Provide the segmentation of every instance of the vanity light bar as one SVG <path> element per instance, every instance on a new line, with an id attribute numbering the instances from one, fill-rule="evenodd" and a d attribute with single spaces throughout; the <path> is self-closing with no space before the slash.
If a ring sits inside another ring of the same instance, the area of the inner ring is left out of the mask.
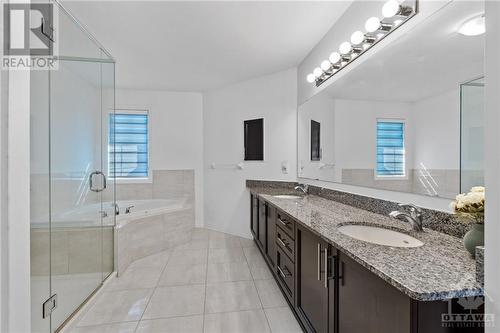
<path id="1" fill-rule="evenodd" d="M 315 68 L 312 73 L 307 75 L 306 80 L 310 83 L 315 83 L 317 87 L 322 84 L 365 52 L 418 13 L 418 0 L 406 0 L 402 1 L 394 0 L 388 0 L 382 7 L 383 20 L 377 17 L 372 17 L 368 18 L 365 24 L 365 32 L 361 31 L 356 31 L 351 35 L 350 42 L 346 41 L 340 44 L 338 51 L 331 53 L 328 59 L 321 62 L 320 66 Z"/>

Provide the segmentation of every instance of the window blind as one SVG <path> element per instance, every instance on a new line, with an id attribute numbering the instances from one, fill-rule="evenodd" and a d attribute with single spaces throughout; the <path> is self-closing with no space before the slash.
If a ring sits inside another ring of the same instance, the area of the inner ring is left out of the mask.
<path id="1" fill-rule="evenodd" d="M 386 121 L 377 121 L 376 162 L 376 172 L 377 176 L 405 176 L 405 159 L 404 122 Z"/>
<path id="2" fill-rule="evenodd" d="M 117 178 L 141 178 L 148 177 L 148 173 L 149 169 L 148 165 L 149 161 L 148 142 L 149 138 L 148 131 L 148 113 L 116 113 L 109 116 L 109 132 L 108 149 L 109 173 Z M 113 133 L 113 126 L 114 128 L 114 136 Z"/>

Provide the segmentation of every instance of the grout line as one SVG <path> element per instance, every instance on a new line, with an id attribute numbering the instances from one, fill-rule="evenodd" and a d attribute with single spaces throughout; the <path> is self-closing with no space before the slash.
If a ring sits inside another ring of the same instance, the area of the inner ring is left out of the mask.
<path id="1" fill-rule="evenodd" d="M 255 283 L 255 278 L 254 278 L 251 270 L 250 267 L 249 261 L 245 253 L 243 249 L 244 254 L 245 254 L 245 258 L 252 277 L 252 282 L 253 284 L 261 305 L 261 309 L 263 313 L 265 318 L 266 318 L 266 322 L 270 332 L 271 332 L 271 326 L 264 307 L 262 301 L 261 297 Z M 259 252 L 260 254 L 260 251 Z"/>
<path id="2" fill-rule="evenodd" d="M 151 293 L 147 303 L 145 307 L 144 306 L 144 311 L 143 311 L 136 327 L 134 331 L 134 333 L 136 332 L 150 303 L 153 296 L 158 287 L 158 285 L 163 274 L 166 269 L 167 266 L 170 261 L 172 256 L 172 252 L 169 251 L 169 256 L 163 268 L 157 281 L 156 285 L 153 289 Z M 161 252 L 168 251 L 169 250 L 165 250 Z"/>
<path id="3" fill-rule="evenodd" d="M 202 328 L 202 332 L 206 331 L 205 330 L 205 324 L 206 310 L 207 292 L 208 272 L 208 267 L 209 263 L 208 261 L 210 246 L 210 233 L 208 233 L 207 252 L 206 263 L 205 282 L 205 293 L 204 298 L 203 313 Z"/>

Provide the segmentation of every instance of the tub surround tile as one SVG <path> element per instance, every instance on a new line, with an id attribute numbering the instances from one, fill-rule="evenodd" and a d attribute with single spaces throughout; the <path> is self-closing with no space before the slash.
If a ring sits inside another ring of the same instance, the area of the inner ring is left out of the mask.
<path id="1" fill-rule="evenodd" d="M 183 316 L 196 315 L 203 314 L 204 310 L 205 292 L 205 285 L 190 285 L 188 286 L 158 287 L 154 292 L 143 316 L 143 319 L 148 319 L 165 318 Z"/>
<path id="2" fill-rule="evenodd" d="M 212 284 L 207 284 L 206 289 L 206 307 L 205 309 L 206 313 L 212 313 L 236 311 L 255 309 L 261 309 L 261 304 L 253 281 L 240 281 L 238 282 L 231 282 Z"/>
<path id="3" fill-rule="evenodd" d="M 266 188 L 250 188 L 251 191 L 287 213 L 294 218 L 301 224 L 327 241 L 353 259 L 413 299 L 425 301 L 438 300 L 460 297 L 483 295 L 483 290 L 480 284 L 476 282 L 475 273 L 475 263 L 463 246 L 461 239 L 426 228 L 424 233 L 414 232 L 409 224 L 363 209 L 314 195 L 297 200 L 280 199 L 270 195 Z M 340 224 L 356 222 L 373 225 L 380 225 L 402 231 L 424 242 L 422 247 L 408 249 L 387 247 L 357 240 L 342 234 L 337 228 Z M 257 270 L 252 268 L 251 260 L 249 264 L 252 274 Z M 271 193 L 276 193 L 276 187 L 272 187 Z"/>
<path id="4" fill-rule="evenodd" d="M 205 315 L 205 324 L 204 333 L 225 333 L 229 332 L 248 333 L 260 333 L 271 332 L 263 310 L 258 310 L 253 310 L 234 312 L 228 312 Z"/>
<path id="5" fill-rule="evenodd" d="M 175 318 L 159 319 L 145 320 L 141 321 L 137 327 L 136 333 L 203 333 L 203 319 L 204 319 L 202 315 L 198 315 L 196 316 L 174 317 Z"/>
<path id="6" fill-rule="evenodd" d="M 151 296 L 152 290 L 148 289 L 134 289 L 136 290 L 114 291 L 104 291 L 96 302 L 83 317 L 77 326 L 87 326 L 130 321 L 137 321 L 141 319 L 147 304 Z"/>

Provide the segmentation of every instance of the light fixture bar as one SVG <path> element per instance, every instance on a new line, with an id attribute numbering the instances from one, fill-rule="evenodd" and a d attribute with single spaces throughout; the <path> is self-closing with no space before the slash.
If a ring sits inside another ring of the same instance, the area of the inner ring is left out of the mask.
<path id="1" fill-rule="evenodd" d="M 402 1 L 394 0 L 389 0 L 382 6 L 382 14 L 383 18 L 373 17 L 368 18 L 365 25 L 365 32 L 361 31 L 354 32 L 351 36 L 350 42 L 343 42 L 339 47 L 339 51 L 331 54 L 328 59 L 323 61 L 320 66 L 315 68 L 313 72 L 307 75 L 307 82 L 314 83 L 318 87 L 334 75 L 358 58 L 368 50 L 401 26 L 418 13 L 418 0 L 406 0 Z"/>

